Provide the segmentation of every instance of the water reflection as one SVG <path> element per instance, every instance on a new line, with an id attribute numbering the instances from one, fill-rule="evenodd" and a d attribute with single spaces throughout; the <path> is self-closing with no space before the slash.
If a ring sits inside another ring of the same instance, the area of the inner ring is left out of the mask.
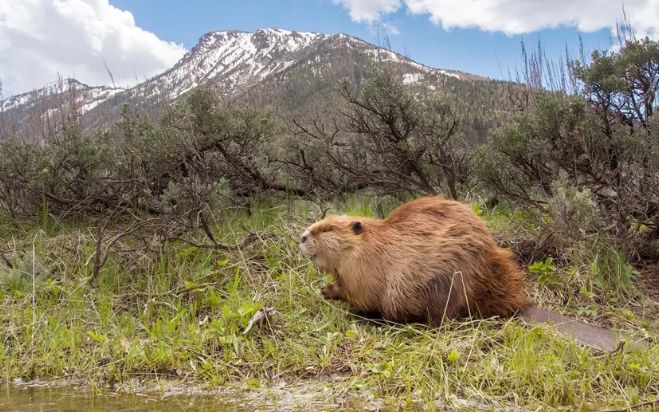
<path id="1" fill-rule="evenodd" d="M 163 399 L 153 396 L 148 396 L 117 394 L 108 394 L 98 395 L 72 387 L 32 387 L 7 385 L 0 388 L 0 411 L 15 412 L 69 412 L 88 411 L 92 412 L 109 411 L 127 412 L 140 411 L 152 412 L 157 411 L 220 411 L 241 412 L 251 410 L 226 403 L 219 399 L 206 396 L 176 396 Z"/>

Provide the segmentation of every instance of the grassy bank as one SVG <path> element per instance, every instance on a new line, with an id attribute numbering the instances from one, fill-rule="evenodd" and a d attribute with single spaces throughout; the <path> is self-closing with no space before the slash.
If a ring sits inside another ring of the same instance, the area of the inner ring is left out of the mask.
<path id="1" fill-rule="evenodd" d="M 1 229 L 7 261 L 0 259 L 0 363 L 5 380 L 76 377 L 102 389 L 137 380 L 176 379 L 185 384 L 209 387 L 233 387 L 244 392 L 283 394 L 271 389 L 286 384 L 328 388 L 318 395 L 354 407 L 378 405 L 384 407 L 436 406 L 535 409 L 541 407 L 597 409 L 605 406 L 623 408 L 658 398 L 659 387 L 659 347 L 608 355 L 597 353 L 554 335 L 549 329 L 524 327 L 512 320 L 495 319 L 448 322 L 438 330 L 406 325 L 381 325 L 353 316 L 342 305 L 322 299 L 318 291 L 327 279 L 297 253 L 296 241 L 304 226 L 319 216 L 318 206 L 293 200 L 270 205 L 257 205 L 250 214 L 238 209 L 220 212 L 212 229 L 219 242 L 236 243 L 248 232 L 259 233 L 258 240 L 238 250 L 211 250 L 176 241 L 146 251 L 133 241 L 119 242 L 95 282 L 91 282 L 97 232 L 84 223 L 63 225 L 44 219 L 39 226 L 7 223 Z M 641 288 L 623 284 L 604 293 L 592 281 L 594 272 L 615 280 L 628 266 L 594 263 L 586 277 L 581 266 L 553 270 L 548 262 L 536 266 L 529 287 L 534 298 L 546 307 L 657 341 L 657 303 Z M 374 215 L 374 205 L 363 199 L 334 205 L 335 210 Z M 270 318 L 244 335 L 244 328 L 259 310 L 273 308 Z M 504 232 L 511 222 L 497 213 L 483 213 L 493 229 Z M 535 282 L 543 276 L 552 282 Z M 385 212 L 395 205 L 385 204 Z"/>

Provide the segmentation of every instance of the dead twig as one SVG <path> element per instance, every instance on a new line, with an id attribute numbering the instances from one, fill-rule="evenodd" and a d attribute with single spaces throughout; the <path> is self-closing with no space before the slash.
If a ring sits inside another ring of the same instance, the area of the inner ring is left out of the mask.
<path id="1" fill-rule="evenodd" d="M 196 285 L 189 287 L 181 287 L 174 290 L 163 292 L 157 293 L 137 291 L 116 295 L 118 299 L 136 296 L 143 296 L 152 298 L 168 296 L 172 296 L 179 297 L 184 294 L 204 289 L 215 286 L 224 282 L 211 282 L 203 284 Z M 222 291 L 221 292 L 222 295 L 226 295 L 226 292 Z"/>
<path id="2" fill-rule="evenodd" d="M 13 269 L 14 267 L 13 263 L 11 261 L 6 255 L 6 251 L 0 250 L 0 257 L 10 269 Z"/>
<path id="3" fill-rule="evenodd" d="M 270 325 L 272 317 L 275 315 L 276 311 L 274 308 L 267 307 L 269 308 L 264 308 L 259 310 L 253 315 L 244 331 L 241 334 L 245 335 L 256 325 L 260 325 L 264 323 Z"/>
<path id="4" fill-rule="evenodd" d="M 602 410 L 599 412 L 624 412 L 648 406 L 654 407 L 658 405 L 659 405 L 659 399 L 654 399 L 656 400 L 652 400 L 640 403 L 627 407 L 619 409 L 616 409 Z"/>
<path id="5" fill-rule="evenodd" d="M 239 250 L 244 248 L 257 240 L 263 238 L 256 233 L 250 233 L 237 243 L 235 244 L 226 244 L 222 243 L 206 244 L 197 243 L 187 239 L 180 237 L 172 237 L 167 240 L 178 240 L 186 243 L 192 246 L 202 249 L 215 249 L 231 251 Z"/>
<path id="6" fill-rule="evenodd" d="M 107 261 L 109 257 L 109 252 L 112 247 L 115 244 L 124 237 L 136 232 L 147 224 L 156 220 L 158 218 L 146 219 L 119 233 L 110 239 L 103 248 L 103 240 L 106 228 L 111 220 L 111 214 L 98 229 L 98 236 L 96 242 L 96 246 L 94 254 L 94 265 L 90 282 L 95 282 L 99 275 L 100 271 Z"/>

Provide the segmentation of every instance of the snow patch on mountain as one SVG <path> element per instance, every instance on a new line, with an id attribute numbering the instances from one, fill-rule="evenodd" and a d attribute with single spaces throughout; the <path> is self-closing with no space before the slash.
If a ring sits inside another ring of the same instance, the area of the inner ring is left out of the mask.
<path id="1" fill-rule="evenodd" d="M 125 91 L 124 89 L 117 89 L 97 87 L 88 90 L 84 99 L 80 99 L 85 102 L 80 108 L 81 115 L 90 111 L 100 104 Z"/>
<path id="2" fill-rule="evenodd" d="M 461 78 L 458 74 L 446 71 L 446 70 L 439 69 L 435 69 L 437 72 L 442 74 L 446 76 L 455 77 L 453 78 L 461 79 Z"/>
<path id="3" fill-rule="evenodd" d="M 408 85 L 414 84 L 418 83 L 422 78 L 423 80 L 423 74 L 419 73 L 405 73 L 402 80 L 403 84 Z"/>

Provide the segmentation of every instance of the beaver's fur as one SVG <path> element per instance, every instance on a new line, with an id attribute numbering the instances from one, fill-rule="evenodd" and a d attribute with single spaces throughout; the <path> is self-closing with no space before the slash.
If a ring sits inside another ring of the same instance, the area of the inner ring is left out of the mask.
<path id="1" fill-rule="evenodd" d="M 322 269 L 332 274 L 334 281 L 323 289 L 324 297 L 346 301 L 359 311 L 379 314 L 385 319 L 397 322 L 426 321 L 438 325 L 443 319 L 471 315 L 488 317 L 493 315 L 508 316 L 530 305 L 525 290 L 524 275 L 515 264 L 509 251 L 498 247 L 483 221 L 466 204 L 438 197 L 427 197 L 408 202 L 396 209 L 384 220 L 363 217 L 331 216 L 313 224 L 304 232 L 300 241 L 300 249 Z"/>

